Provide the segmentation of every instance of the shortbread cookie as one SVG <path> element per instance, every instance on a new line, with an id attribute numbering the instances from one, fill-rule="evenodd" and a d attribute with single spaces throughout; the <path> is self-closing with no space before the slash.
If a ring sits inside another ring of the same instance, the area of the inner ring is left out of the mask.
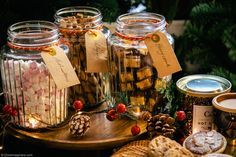
<path id="1" fill-rule="evenodd" d="M 148 157 L 148 149 L 147 147 L 139 146 L 130 146 L 122 148 L 112 155 L 111 157 Z"/>
<path id="2" fill-rule="evenodd" d="M 175 141 L 163 136 L 158 136 L 151 141 L 149 145 L 149 157 L 193 157 L 193 154 L 189 151 L 183 147 L 178 143 Z"/>
<path id="3" fill-rule="evenodd" d="M 125 145 L 124 147 L 131 146 L 141 146 L 148 147 L 148 146 L 150 142 L 150 140 L 136 140 L 138 141 L 133 141 Z"/>
<path id="4" fill-rule="evenodd" d="M 183 144 L 183 146 L 189 150 L 196 156 L 201 156 L 206 154 L 215 153 L 221 153 L 225 150 L 227 143 L 225 137 L 219 133 L 213 130 L 211 131 L 203 131 L 195 133 L 186 138 Z"/>
<path id="5" fill-rule="evenodd" d="M 122 147 L 111 156 L 112 157 L 148 157 L 148 146 L 150 142 L 150 140 L 140 140 L 136 141 L 133 141 L 127 144 Z"/>

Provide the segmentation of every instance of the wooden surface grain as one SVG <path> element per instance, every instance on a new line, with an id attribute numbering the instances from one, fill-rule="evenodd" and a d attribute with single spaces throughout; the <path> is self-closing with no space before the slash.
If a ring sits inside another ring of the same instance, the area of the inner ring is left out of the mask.
<path id="1" fill-rule="evenodd" d="M 141 133 L 135 137 L 131 133 L 131 127 L 136 124 L 136 121 L 126 118 L 118 119 L 114 121 L 109 121 L 106 117 L 106 113 L 101 113 L 97 114 L 90 115 L 91 119 L 90 129 L 86 133 L 86 134 L 80 137 L 76 137 L 71 135 L 70 133 L 68 124 L 65 125 L 59 128 L 53 129 L 53 130 L 37 132 L 33 131 L 28 131 L 20 129 L 15 127 L 10 126 L 6 129 L 9 133 L 17 138 L 31 142 L 48 146 L 49 147 L 59 148 L 66 149 L 87 150 L 91 149 L 95 150 L 104 149 L 114 148 L 123 145 L 128 142 L 140 138 L 145 132 L 146 122 L 142 121 L 138 121 L 138 125 L 139 125 L 141 129 Z"/>

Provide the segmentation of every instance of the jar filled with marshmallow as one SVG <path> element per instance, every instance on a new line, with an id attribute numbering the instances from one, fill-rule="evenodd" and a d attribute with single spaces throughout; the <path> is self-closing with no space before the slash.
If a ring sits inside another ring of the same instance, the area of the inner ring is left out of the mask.
<path id="1" fill-rule="evenodd" d="M 174 40 L 171 35 L 167 33 L 166 28 L 166 24 L 165 17 L 159 14 L 144 12 L 146 13 L 130 13 L 121 15 L 117 18 L 116 23 L 116 31 L 110 36 L 108 40 L 109 48 L 109 63 L 110 71 L 111 91 L 112 95 L 116 97 L 117 94 L 123 93 L 127 96 L 129 104 L 135 106 L 142 106 L 151 112 L 155 110 L 161 110 L 161 99 L 162 97 L 159 91 L 166 88 L 167 85 L 171 83 L 172 75 L 168 75 L 161 78 L 158 75 L 158 70 L 153 66 L 154 61 L 151 57 L 150 52 L 145 42 L 145 39 L 154 33 L 158 31 L 163 33 L 166 37 L 169 44 L 173 46 L 174 44 Z M 153 58 L 157 60 L 160 58 Z"/>
<path id="2" fill-rule="evenodd" d="M 101 12 L 97 9 L 92 7 L 82 6 L 74 6 L 70 7 L 63 8 L 59 10 L 55 14 L 55 23 L 59 26 L 60 32 L 62 36 L 64 41 L 69 45 L 69 52 L 68 56 L 80 80 L 80 84 L 70 88 L 70 99 L 69 101 L 71 105 L 75 100 L 80 100 L 84 103 L 86 108 L 94 107 L 100 104 L 105 100 L 105 98 L 109 91 L 109 84 L 108 73 L 103 70 L 98 70 L 92 71 L 88 70 L 88 66 L 97 67 L 101 65 L 96 63 L 91 62 L 97 54 L 92 54 L 92 58 L 88 59 L 88 48 L 94 47 L 97 45 L 91 44 L 89 45 L 86 39 L 86 33 L 89 33 L 94 36 L 94 40 L 98 40 L 95 31 L 99 31 L 106 38 L 110 35 L 110 31 L 103 25 Z"/>
<path id="3" fill-rule="evenodd" d="M 66 120 L 68 114 L 67 95 L 67 88 L 62 89 L 58 89 L 50 73 L 41 56 L 42 53 L 52 46 L 56 46 L 62 49 L 66 55 L 68 51 L 68 47 L 60 43 L 59 35 L 57 27 L 54 23 L 43 21 L 24 21 L 11 25 L 8 29 L 8 41 L 7 45 L 3 47 L 1 59 L 1 72 L 3 88 L 5 99 L 5 103 L 17 112 L 11 117 L 15 125 L 25 128 L 36 129 L 57 126 Z"/>

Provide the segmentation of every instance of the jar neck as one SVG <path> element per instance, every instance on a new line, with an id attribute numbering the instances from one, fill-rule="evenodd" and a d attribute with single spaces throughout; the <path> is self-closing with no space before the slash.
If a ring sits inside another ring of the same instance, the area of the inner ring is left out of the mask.
<path id="1" fill-rule="evenodd" d="M 125 36 L 129 37 L 133 37 L 142 38 L 147 36 L 147 35 L 152 33 L 156 31 L 160 31 L 165 32 L 166 30 L 166 24 L 165 17 L 161 15 L 153 13 L 144 12 L 142 13 L 130 13 L 124 14 L 118 17 L 116 21 L 116 32 Z"/>
<path id="2" fill-rule="evenodd" d="M 59 39 L 59 33 L 56 25 L 53 23 L 46 21 L 25 21 L 17 23 L 16 23 L 12 25 L 8 28 L 8 43 L 17 47 L 38 47 L 54 45 L 58 43 Z"/>
<path id="3" fill-rule="evenodd" d="M 82 6 L 77 6 L 75 7 L 69 7 L 63 8 L 57 11 L 54 16 L 56 24 L 61 28 L 64 28 L 70 30 L 82 30 L 95 29 L 102 25 L 102 17 L 101 12 L 97 9 L 92 7 Z"/>

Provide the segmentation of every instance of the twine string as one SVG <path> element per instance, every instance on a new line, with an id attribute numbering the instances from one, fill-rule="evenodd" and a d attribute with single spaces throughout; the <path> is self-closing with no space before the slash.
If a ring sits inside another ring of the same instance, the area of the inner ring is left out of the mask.
<path id="1" fill-rule="evenodd" d="M 47 52 L 49 53 L 53 51 L 54 50 L 50 49 L 50 47 L 55 46 L 61 45 L 59 44 L 63 42 L 61 41 L 62 42 L 58 42 L 54 44 L 42 46 L 29 46 L 31 47 L 27 46 L 21 46 L 14 44 L 10 42 L 7 42 L 7 44 L 9 47 L 9 48 L 17 50 L 32 51 Z"/>
<path id="2" fill-rule="evenodd" d="M 92 32 L 92 29 L 75 29 L 63 28 L 59 28 L 59 31 L 63 34 L 74 35 L 83 34 L 87 32 Z M 100 27 L 94 28 L 97 30 L 101 30 L 103 27 L 103 25 L 98 26 Z"/>

